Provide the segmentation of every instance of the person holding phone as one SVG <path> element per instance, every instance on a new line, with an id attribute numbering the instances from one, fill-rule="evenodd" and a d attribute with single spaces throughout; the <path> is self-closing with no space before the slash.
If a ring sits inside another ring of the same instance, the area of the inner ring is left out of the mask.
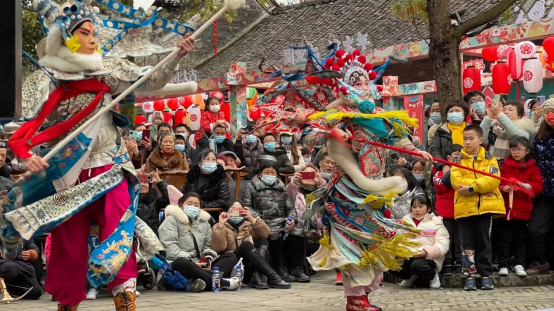
<path id="1" fill-rule="evenodd" d="M 141 187 L 139 197 L 139 201 L 136 214 L 141 219 L 157 234 L 160 223 L 159 214 L 160 208 L 164 208 L 169 204 L 168 183 L 159 177 L 158 170 L 157 169 L 149 175 L 147 174 L 138 174 Z"/>

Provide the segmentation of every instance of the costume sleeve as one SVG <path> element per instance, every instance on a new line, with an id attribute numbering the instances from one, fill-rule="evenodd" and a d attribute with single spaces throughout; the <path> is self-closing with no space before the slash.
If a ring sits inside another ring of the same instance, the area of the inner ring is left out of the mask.
<path id="1" fill-rule="evenodd" d="M 312 131 L 304 136 L 303 140 L 304 144 L 312 148 L 316 146 L 318 146 L 326 144 L 327 140 L 327 134 L 323 132 L 316 131 Z"/>
<path id="2" fill-rule="evenodd" d="M 173 261 L 179 258 L 185 258 L 190 260 L 195 252 L 194 250 L 188 252 L 179 248 L 179 242 L 178 221 L 173 217 L 168 217 L 163 221 L 158 230 L 160 242 L 161 242 L 165 250 L 166 254 L 168 260 Z"/>
<path id="3" fill-rule="evenodd" d="M 50 257 L 51 251 L 51 235 L 48 235 L 46 240 L 45 243 L 45 247 L 44 252 L 46 260 L 46 262 L 48 262 Z"/>
<path id="4" fill-rule="evenodd" d="M 476 193 L 485 193 L 492 192 L 498 189 L 500 184 L 500 180 L 496 178 L 491 177 L 482 175 L 473 181 L 472 185 Z M 498 176 L 500 176 L 500 172 L 498 164 L 496 158 L 491 158 L 486 168 L 486 171 L 491 174 Z"/>
<path id="5" fill-rule="evenodd" d="M 524 130 L 520 129 L 514 124 L 512 120 L 509 119 L 504 113 L 500 113 L 497 117 L 498 122 L 501 124 L 510 139 L 516 137 L 523 137 L 527 139 L 529 139 L 530 135 L 530 133 Z"/>

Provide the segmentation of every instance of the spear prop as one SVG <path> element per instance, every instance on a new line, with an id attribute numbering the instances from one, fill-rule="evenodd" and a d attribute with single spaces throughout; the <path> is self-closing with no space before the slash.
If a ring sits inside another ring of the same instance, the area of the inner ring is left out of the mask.
<path id="1" fill-rule="evenodd" d="M 67 136 L 53 148 L 49 152 L 43 159 L 47 161 L 55 155 L 66 145 L 103 115 L 109 112 L 112 108 L 129 94 L 144 83 L 148 79 L 156 72 L 160 69 L 180 52 L 181 48 L 177 47 L 159 63 L 133 84 L 110 103 L 93 116 L 86 122 L 73 132 Z M 226 0 L 222 8 L 191 35 L 192 38 L 196 39 L 228 10 L 237 10 L 245 4 L 245 0 Z M 16 183 L 15 186 L 19 186 L 32 175 L 29 173 L 24 173 Z"/>

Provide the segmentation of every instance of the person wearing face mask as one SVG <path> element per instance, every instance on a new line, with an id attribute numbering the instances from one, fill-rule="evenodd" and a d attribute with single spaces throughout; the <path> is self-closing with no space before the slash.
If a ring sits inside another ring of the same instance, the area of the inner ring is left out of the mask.
<path id="1" fill-rule="evenodd" d="M 145 164 L 144 173 L 152 173 L 159 169 L 159 172 L 168 183 L 179 189 L 181 186 L 180 176 L 171 173 L 174 171 L 189 171 L 189 166 L 185 157 L 182 153 L 175 150 L 175 137 L 171 134 L 163 133 L 165 134 L 160 134 L 158 139 L 160 143 L 158 147 L 151 153 Z"/>
<path id="2" fill-rule="evenodd" d="M 209 148 L 209 140 L 211 136 L 215 134 L 215 129 L 217 125 L 223 126 L 226 131 L 230 131 L 230 125 L 225 119 L 225 115 L 221 108 L 221 102 L 219 98 L 215 97 L 209 97 L 206 102 L 205 110 L 201 117 L 200 124 L 201 122 L 201 128 L 196 132 L 195 136 L 194 143 L 197 149 L 202 150 Z"/>
<path id="3" fill-rule="evenodd" d="M 148 128 L 143 124 L 138 124 L 136 125 L 135 125 L 134 129 L 137 133 L 136 142 L 138 147 L 138 151 L 140 152 L 142 156 L 142 160 L 146 159 L 150 156 L 151 152 L 156 146 L 152 144 L 156 143 L 148 137 L 147 137 L 143 139 L 143 131 Z"/>
<path id="4" fill-rule="evenodd" d="M 229 184 L 226 178 L 223 166 L 217 164 L 217 159 L 215 153 L 209 149 L 205 149 L 200 152 L 198 165 L 193 165 L 187 176 L 187 179 L 181 190 L 182 193 L 191 192 L 195 192 L 199 194 L 202 200 L 203 207 L 208 208 L 220 208 L 224 207 L 230 198 Z"/>
<path id="5" fill-rule="evenodd" d="M 297 213 L 287 193 L 283 182 L 277 177 L 278 169 L 276 161 L 261 159 L 258 165 L 258 173 L 246 187 L 242 196 L 242 201 L 245 206 L 249 206 L 254 211 L 261 215 L 262 220 L 270 227 L 270 231 L 268 239 L 269 243 L 269 251 L 271 255 L 273 269 L 278 272 L 285 282 L 291 282 L 296 279 L 283 267 L 281 258 L 285 231 L 290 232 L 295 229 L 295 225 L 298 221 Z M 286 221 L 289 217 L 293 219 L 287 226 Z"/>
<path id="6" fill-rule="evenodd" d="M 157 234 L 160 223 L 159 214 L 160 208 L 165 208 L 169 203 L 169 195 L 167 189 L 168 183 L 164 180 L 160 179 L 158 172 L 158 169 L 149 175 L 147 174 L 137 174 L 141 185 L 139 196 L 139 201 L 136 214 L 141 219 Z"/>
<path id="7" fill-rule="evenodd" d="M 239 130 L 234 146 L 236 154 L 246 168 L 248 172 L 253 172 L 256 168 L 255 166 L 258 161 L 260 155 L 262 155 L 264 151 L 263 145 L 259 138 L 252 133 L 254 127 L 250 126 L 246 126 L 245 128 Z M 253 173 L 247 179 L 254 175 Z"/>
<path id="8" fill-rule="evenodd" d="M 412 169 L 411 168 L 412 173 L 418 182 L 422 190 L 426 193 L 427 191 L 427 187 L 426 183 L 428 179 L 429 179 L 427 175 L 428 175 L 425 169 L 425 162 L 421 160 L 414 160 L 411 165 Z"/>
<path id="9" fill-rule="evenodd" d="M 305 165 L 304 159 L 301 155 L 298 149 L 297 144 L 296 136 L 291 133 L 280 133 L 279 138 L 278 145 L 282 147 L 287 151 L 287 155 L 289 159 L 292 163 L 296 171 L 300 171 L 304 169 Z"/>
<path id="10" fill-rule="evenodd" d="M 398 196 L 393 199 L 393 204 L 390 208 L 394 219 L 402 219 L 406 215 L 410 213 L 411 209 L 410 203 L 413 197 L 417 195 L 425 195 L 425 194 L 419 185 L 419 183 L 412 173 L 408 169 L 404 168 L 398 168 L 390 172 L 391 176 L 400 176 L 406 181 L 400 186 L 401 192 Z"/>
<path id="11" fill-rule="evenodd" d="M 442 118 L 441 113 L 440 104 L 438 100 L 435 100 L 430 107 L 429 116 L 430 121 L 432 124 L 429 129 L 428 132 L 428 145 L 430 145 L 435 134 L 437 130 L 442 124 Z"/>
<path id="12" fill-rule="evenodd" d="M 195 193 L 186 193 L 178 200 L 178 206 L 170 205 L 165 210 L 166 218 L 159 227 L 160 240 L 165 249 L 166 260 L 171 263 L 173 269 L 189 280 L 193 280 L 190 285 L 192 292 L 212 291 L 212 274 L 208 271 L 217 266 L 222 274 L 221 285 L 222 289 L 237 290 L 239 283 L 239 278 L 230 278 L 233 266 L 228 263 L 234 259 L 227 256 L 220 259 L 217 253 L 211 248 L 212 230 L 209 221 L 212 217 L 202 209 L 201 197 Z"/>
<path id="13" fill-rule="evenodd" d="M 277 162 L 277 175 L 282 174 L 295 174 L 295 168 L 292 163 L 289 159 L 287 152 L 283 147 L 277 147 L 276 142 L 276 136 L 270 133 L 266 133 L 262 139 L 264 151 L 263 155 L 268 155 L 276 158 Z M 255 171 L 249 171 L 250 174 L 255 174 Z M 255 163 L 256 167 L 259 167 L 259 163 Z"/>
<path id="14" fill-rule="evenodd" d="M 485 97 L 480 91 L 473 90 L 466 93 L 463 98 L 464 101 L 469 104 L 470 107 L 469 114 L 471 117 L 473 124 L 480 125 L 481 121 L 485 118 L 486 114 L 486 110 Z"/>
<path id="15" fill-rule="evenodd" d="M 187 158 L 191 158 L 192 154 L 192 149 L 189 142 L 189 135 L 190 131 L 186 125 L 184 124 L 178 124 L 175 128 L 175 135 L 181 135 L 184 139 L 184 145 L 185 149 L 184 150 L 187 156 Z"/>
<path id="16" fill-rule="evenodd" d="M 469 105 L 464 101 L 460 101 L 452 100 L 447 102 L 445 111 L 447 112 L 447 122 L 439 126 L 432 140 L 429 152 L 433 157 L 446 160 L 448 155 L 447 150 L 452 144 L 463 145 L 463 130 L 467 124 L 465 121 L 469 113 Z M 435 162 L 434 165 L 437 169 L 441 170 L 445 173 L 450 170 L 450 166 L 439 162 Z"/>
<path id="17" fill-rule="evenodd" d="M 402 221 L 423 232 L 418 235 L 417 241 L 422 245 L 416 251 L 415 255 L 409 259 L 404 261 L 401 270 L 391 272 L 403 279 L 399 286 L 408 287 L 415 286 L 427 288 L 433 288 L 438 289 L 441 285 L 439 276 L 449 245 L 449 237 L 448 232 L 444 226 L 441 217 L 435 216 L 432 212 L 431 202 L 427 196 L 423 195 L 416 195 L 411 200 L 410 204 L 411 208 L 411 212 L 403 217 Z"/>
<path id="18" fill-rule="evenodd" d="M 285 282 L 270 265 L 268 248 L 269 244 L 267 240 L 270 229 L 257 213 L 244 206 L 240 200 L 233 200 L 228 203 L 226 208 L 227 212 L 224 212 L 219 215 L 219 222 L 212 227 L 212 239 L 211 248 L 220 255 L 218 262 L 223 258 L 227 257 L 232 258 L 227 261 L 231 270 L 238 262 L 242 257 L 242 265 L 247 267 L 244 278 L 244 283 L 248 283 L 250 287 L 258 289 L 266 289 L 270 288 L 287 289 L 291 287 L 290 283 Z M 267 276 L 267 283 L 264 279 L 263 276 Z"/>

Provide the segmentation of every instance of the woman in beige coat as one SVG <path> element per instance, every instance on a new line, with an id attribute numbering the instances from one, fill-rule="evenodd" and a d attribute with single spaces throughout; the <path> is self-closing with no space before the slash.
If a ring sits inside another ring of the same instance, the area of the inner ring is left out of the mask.
<path id="1" fill-rule="evenodd" d="M 243 267 L 248 264 L 252 265 L 252 269 L 246 273 L 252 272 L 249 285 L 257 289 L 266 289 L 270 287 L 275 288 L 287 289 L 291 287 L 289 283 L 285 282 L 275 271 L 270 265 L 267 239 L 269 235 L 270 229 L 266 223 L 253 211 L 243 205 L 241 201 L 236 200 L 229 203 L 227 207 L 227 211 L 220 214 L 218 223 L 213 226 L 212 233 L 211 248 L 218 253 L 219 258 L 228 257 L 233 259 L 226 260 L 226 262 L 233 262 L 237 264 L 241 258 Z M 263 280 L 262 275 L 267 276 L 267 283 Z"/>

